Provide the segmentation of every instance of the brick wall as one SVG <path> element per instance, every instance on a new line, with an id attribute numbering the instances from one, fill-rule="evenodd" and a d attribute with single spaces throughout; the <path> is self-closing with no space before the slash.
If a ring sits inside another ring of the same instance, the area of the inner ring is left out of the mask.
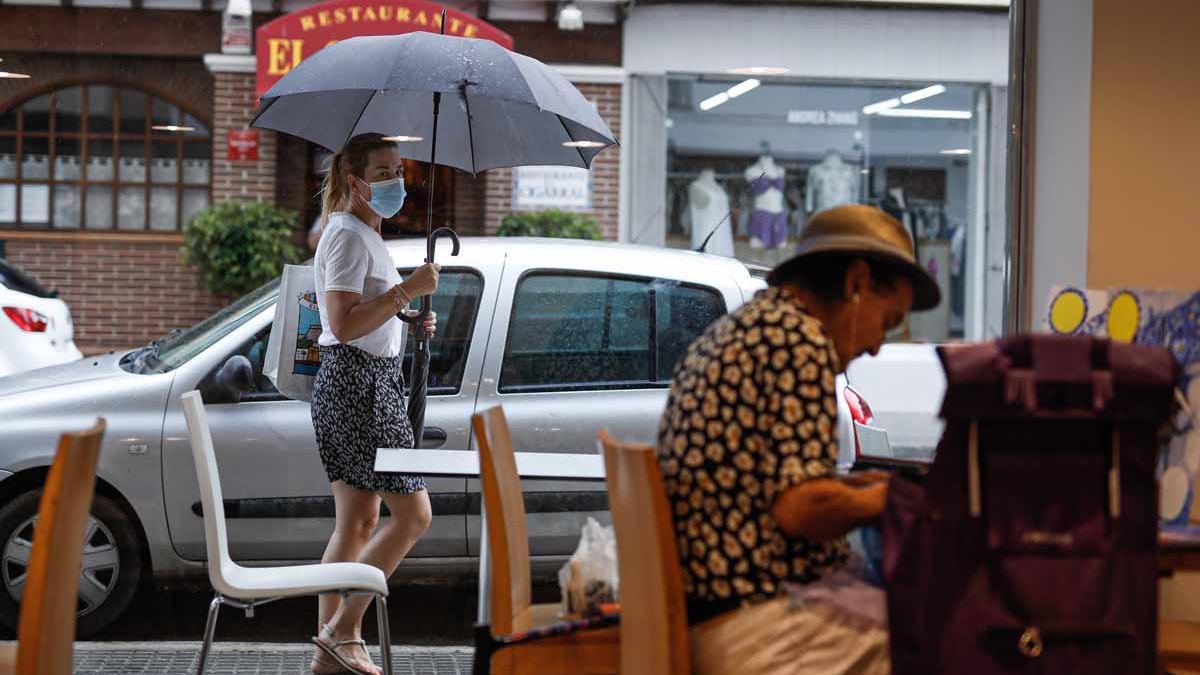
<path id="1" fill-rule="evenodd" d="M 213 135 L 213 178 L 212 193 L 213 201 L 236 199 L 274 202 L 276 194 L 277 133 L 259 129 L 259 158 L 254 161 L 232 161 L 228 159 L 228 131 L 248 129 L 256 110 L 255 77 L 253 73 L 214 72 Z"/>
<path id="2" fill-rule="evenodd" d="M 614 146 L 605 150 L 597 156 L 592 165 L 592 215 L 599 225 L 605 239 L 614 240 L 618 239 L 619 197 L 619 149 Z M 484 222 L 487 234 L 495 234 L 504 216 L 512 212 L 513 171 L 508 169 L 495 169 L 484 174 L 485 188 Z M 595 102 L 601 115 L 617 138 L 621 136 L 620 122 L 621 112 L 621 84 L 580 84 L 576 86 L 586 98 Z"/>
<path id="3" fill-rule="evenodd" d="M 70 308 L 75 325 L 75 339 L 81 350 L 89 354 L 137 346 L 159 337 L 173 329 L 191 326 L 226 304 L 230 300 L 208 293 L 199 275 L 183 265 L 179 258 L 179 244 L 172 242 L 144 242 L 61 240 L 35 241 L 11 240 L 6 243 L 6 257 L 46 287 L 57 290 Z"/>

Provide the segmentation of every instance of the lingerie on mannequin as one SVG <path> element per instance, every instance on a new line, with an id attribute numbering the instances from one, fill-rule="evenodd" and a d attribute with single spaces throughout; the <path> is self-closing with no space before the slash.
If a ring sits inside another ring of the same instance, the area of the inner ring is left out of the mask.
<path id="1" fill-rule="evenodd" d="M 770 155 L 764 154 L 752 165 L 746 169 L 745 174 L 753 200 L 753 207 L 750 217 L 749 230 L 751 247 L 773 249 L 785 246 L 787 242 L 787 216 L 783 191 L 785 183 L 785 170 L 777 165 Z"/>

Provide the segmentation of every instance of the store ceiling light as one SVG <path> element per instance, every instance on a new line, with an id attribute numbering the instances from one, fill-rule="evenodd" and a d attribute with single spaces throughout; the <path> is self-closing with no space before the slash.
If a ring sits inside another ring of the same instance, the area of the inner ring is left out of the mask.
<path id="1" fill-rule="evenodd" d="M 726 92 L 722 92 L 702 101 L 699 106 L 702 111 L 708 111 L 730 100 L 729 94 Z"/>
<path id="2" fill-rule="evenodd" d="M 909 104 L 945 93 L 947 89 L 944 85 L 938 84 L 905 94 L 899 98 L 902 104 Z"/>
<path id="3" fill-rule="evenodd" d="M 785 67 L 765 66 L 753 66 L 751 67 L 746 67 L 730 69 L 726 70 L 727 73 L 732 74 L 756 76 L 774 76 L 783 75 L 789 73 L 790 69 Z"/>
<path id="4" fill-rule="evenodd" d="M 575 148 L 596 148 L 605 147 L 605 143 L 594 141 L 582 140 L 580 141 L 569 141 L 561 143 L 564 147 Z"/>
<path id="5" fill-rule="evenodd" d="M 865 106 L 862 109 L 862 113 L 866 115 L 875 114 L 885 110 L 898 107 L 901 103 L 900 98 L 893 98 Z"/>
<path id="6" fill-rule="evenodd" d="M 0 79 L 29 79 L 30 75 L 26 74 L 4 71 L 0 71 Z"/>
<path id="7" fill-rule="evenodd" d="M 701 102 L 699 106 L 702 111 L 707 111 L 742 95 L 758 87 L 762 84 L 760 80 L 754 78 L 750 78 L 732 86 L 725 91 L 710 97 Z"/>
<path id="8" fill-rule="evenodd" d="M 967 148 L 951 148 L 940 151 L 940 154 L 945 155 L 960 156 L 971 155 L 972 153 L 971 149 Z"/>
<path id="9" fill-rule="evenodd" d="M 177 132 L 190 132 L 195 131 L 195 127 L 190 126 L 170 125 L 153 125 L 151 129 L 156 131 Z"/>
<path id="10" fill-rule="evenodd" d="M 584 26 L 583 14 L 581 9 L 576 2 L 564 2 L 559 5 L 557 16 L 557 22 L 560 30 L 575 31 L 582 30 Z"/>
<path id="11" fill-rule="evenodd" d="M 750 78 L 729 88 L 727 91 L 730 99 L 735 98 L 752 90 L 760 86 L 762 81 L 754 78 Z"/>
<path id="12" fill-rule="evenodd" d="M 425 139 L 420 136 L 398 135 L 394 135 L 392 136 L 387 136 L 383 138 L 384 141 L 393 142 L 419 142 Z"/>
<path id="13" fill-rule="evenodd" d="M 971 111 L 959 110 L 919 109 L 901 108 L 892 108 L 879 111 L 878 114 L 882 116 L 893 117 L 921 118 L 932 119 L 953 119 L 968 120 L 972 118 Z"/>

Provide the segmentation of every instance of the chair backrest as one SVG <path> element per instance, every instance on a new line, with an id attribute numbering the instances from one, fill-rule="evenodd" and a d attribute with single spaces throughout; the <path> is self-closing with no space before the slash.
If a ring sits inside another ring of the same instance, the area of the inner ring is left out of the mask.
<path id="1" fill-rule="evenodd" d="M 670 512 L 655 451 L 650 446 L 622 444 L 602 430 L 599 435 L 604 454 L 610 510 L 616 533 L 621 605 L 621 674 L 626 675 L 683 675 L 691 672 L 689 637 L 682 576 Z"/>
<path id="2" fill-rule="evenodd" d="M 480 455 L 480 470 L 491 565 L 491 599 L 492 633 L 499 635 L 514 632 L 514 618 L 531 606 L 530 562 L 525 507 L 510 433 L 502 408 L 497 406 L 472 416 L 473 433 Z"/>
<path id="3" fill-rule="evenodd" d="M 88 431 L 63 434 L 43 489 L 20 610 L 18 637 L 17 674 L 22 675 L 46 675 L 72 672 L 80 571 L 87 523 L 93 499 L 100 448 L 106 422 L 102 418 Z"/>
<path id="4" fill-rule="evenodd" d="M 194 390 L 184 393 L 181 398 L 190 439 L 202 506 L 205 529 L 209 579 L 215 590 L 227 594 L 231 590 L 224 578 L 225 571 L 233 568 L 234 564 L 229 554 L 223 498 L 213 442 L 202 397 L 199 391 Z"/>

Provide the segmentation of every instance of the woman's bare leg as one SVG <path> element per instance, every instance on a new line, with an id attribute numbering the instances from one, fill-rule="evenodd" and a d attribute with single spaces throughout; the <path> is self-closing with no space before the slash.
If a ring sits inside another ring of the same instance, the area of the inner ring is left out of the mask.
<path id="1" fill-rule="evenodd" d="M 389 578 L 404 557 L 429 526 L 432 518 L 430 501 L 426 490 L 408 494 L 380 493 L 392 515 L 370 539 L 362 550 L 357 561 L 377 567 Z M 360 635 L 363 616 L 373 597 L 366 595 L 356 595 L 349 598 L 339 605 L 329 624 L 337 635 Z"/>
<path id="2" fill-rule="evenodd" d="M 335 502 L 335 527 L 322 558 L 322 563 L 353 562 L 358 559 L 374 533 L 378 523 L 381 497 L 376 493 L 353 487 L 342 481 L 335 481 L 332 485 Z M 322 627 L 330 622 L 342 602 L 339 595 L 319 595 L 317 635 L 321 635 Z M 337 630 L 338 639 L 358 638 L 358 633 L 349 635 Z M 320 661 L 328 662 L 328 657 L 318 650 L 317 654 Z"/>

